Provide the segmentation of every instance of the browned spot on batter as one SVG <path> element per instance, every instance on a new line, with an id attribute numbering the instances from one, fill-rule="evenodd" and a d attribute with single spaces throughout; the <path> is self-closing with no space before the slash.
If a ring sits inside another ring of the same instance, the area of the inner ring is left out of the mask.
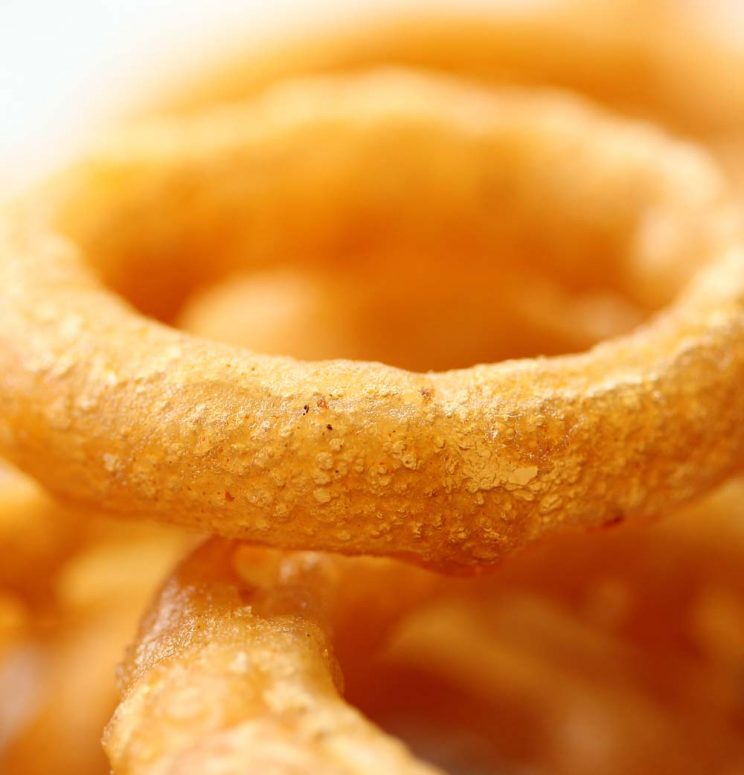
<path id="1" fill-rule="evenodd" d="M 601 526 L 603 529 L 607 529 L 616 527 L 622 524 L 625 520 L 625 516 L 621 513 L 617 513 L 604 522 Z"/>

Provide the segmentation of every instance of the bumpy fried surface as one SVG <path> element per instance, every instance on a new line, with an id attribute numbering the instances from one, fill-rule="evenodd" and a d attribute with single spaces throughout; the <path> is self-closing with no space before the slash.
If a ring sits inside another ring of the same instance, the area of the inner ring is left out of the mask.
<path id="1" fill-rule="evenodd" d="M 190 290 L 228 268 L 260 266 L 274 254 L 314 266 L 343 267 L 351 235 L 368 235 L 354 261 L 372 275 L 400 267 L 399 277 L 419 278 L 416 245 L 437 270 L 447 266 L 464 232 L 475 279 L 494 268 L 494 252 L 507 267 L 529 259 L 578 293 L 606 286 L 652 308 L 668 300 L 692 273 L 693 279 L 677 303 L 647 326 L 576 357 L 514 362 L 425 376 L 370 363 L 304 363 L 262 356 L 188 337 L 145 320 L 99 286 L 74 248 L 39 234 L 20 216 L 3 231 L 0 390 L 8 408 L 0 421 L 0 442 L 11 457 L 61 496 L 121 513 L 148 514 L 215 532 L 286 546 L 399 555 L 450 567 L 494 562 L 507 551 L 555 528 L 595 524 L 651 513 L 705 490 L 732 471 L 741 459 L 744 397 L 738 387 L 744 367 L 742 345 L 744 271 L 737 225 L 729 217 L 725 188 L 706 157 L 643 126 L 620 124 L 566 97 L 463 90 L 455 84 L 395 73 L 288 87 L 259 104 L 183 124 L 159 124 L 128 136 L 71 173 L 60 220 L 112 285 L 154 289 L 166 316 Z M 312 198 L 322 180 L 324 197 Z"/>
<path id="2" fill-rule="evenodd" d="M 383 735 L 338 697 L 331 631 L 350 641 L 359 659 L 401 613 L 427 595 L 437 579 L 424 572 L 386 561 L 342 560 L 310 554 L 288 555 L 214 540 L 189 559 L 166 586 L 148 618 L 125 675 L 125 697 L 109 727 L 106 744 L 114 773 L 231 773 L 250 771 L 266 773 L 376 773 L 384 771 L 425 774 L 434 770 L 414 761 L 400 744 Z"/>
<path id="3" fill-rule="evenodd" d="M 726 772 L 744 756 L 737 674 L 744 651 L 744 585 L 739 569 L 744 540 L 741 521 L 743 488 L 736 484 L 650 532 L 624 531 L 554 541 L 513 559 L 493 580 L 464 584 L 441 583 L 437 603 L 418 605 L 393 632 L 391 642 L 366 665 L 358 657 L 371 651 L 356 644 L 352 652 L 341 655 L 346 699 L 387 731 L 406 742 L 419 756 L 451 773 L 548 773 L 552 775 L 629 775 L 656 772 L 678 775 Z M 357 309 L 336 293 L 337 284 L 298 272 L 279 271 L 235 278 L 197 295 L 182 318 L 188 330 L 264 352 L 283 352 L 296 357 L 346 357 L 375 343 Z M 580 336 L 588 327 L 567 305 L 559 310 L 563 325 L 554 324 L 553 336 Z M 598 303 L 595 314 L 603 321 L 615 310 Z M 401 345 L 393 340 L 384 358 Z"/>
<path id="4" fill-rule="evenodd" d="M 737 676 L 743 652 L 740 562 L 744 541 L 741 522 L 743 488 L 738 485 L 656 529 L 615 531 L 599 536 L 570 536 L 524 553 L 494 575 L 472 580 L 445 579 L 395 562 L 260 550 L 215 540 L 190 557 L 167 584 L 144 623 L 124 673 L 124 698 L 108 729 L 107 746 L 115 775 L 191 771 L 210 765 L 216 774 L 260 771 L 377 772 L 392 765 L 407 773 L 411 761 L 340 699 L 337 687 L 344 686 L 349 701 L 453 771 L 568 773 L 582 775 L 600 771 L 618 775 L 724 773 L 744 756 Z M 471 760 L 474 770 L 453 767 Z M 457 743 L 457 730 L 470 732 Z"/>
<path id="5" fill-rule="evenodd" d="M 577 0 L 489 14 L 375 24 L 238 57 L 158 100 L 156 113 L 188 116 L 125 132 L 43 192 L 55 228 L 78 244 L 82 260 L 54 238 L 24 234 L 24 213 L 0 240 L 0 446 L 77 506 L 59 506 L 18 475 L 0 473 L 0 771 L 5 775 L 108 773 L 98 742 L 114 703 L 113 668 L 156 581 L 188 542 L 156 527 L 118 525 L 95 514 L 102 501 L 119 513 L 154 516 L 271 543 L 399 554 L 445 567 L 484 563 L 556 527 L 620 523 L 625 516 L 648 515 L 712 485 L 741 457 L 741 257 L 684 291 L 698 269 L 733 247 L 723 185 L 705 158 L 648 130 L 619 126 L 564 97 L 479 92 L 465 83 L 559 86 L 705 141 L 733 177 L 742 176 L 743 50 L 725 46 L 672 0 Z M 160 594 L 124 667 L 124 697 L 107 734 L 114 773 L 433 773 L 384 732 L 452 775 L 649 775 L 730 775 L 744 769 L 741 486 L 735 486 L 661 527 L 556 538 L 511 560 L 492 577 L 458 582 L 390 562 L 260 550 L 216 539 L 188 560 Z M 339 357 L 374 360 L 420 372 L 525 356 L 577 352 L 627 332 L 682 294 L 678 307 L 641 332 L 580 357 L 425 377 L 366 365 L 306 366 L 257 358 L 168 333 L 101 292 L 82 264 L 137 308 L 196 334 L 260 352 L 314 360 Z M 392 73 L 274 87 L 299 75 L 362 71 L 390 65 L 450 73 L 460 84 Z M 533 132 L 519 119 L 520 102 L 535 102 Z M 266 92 L 258 102 L 204 111 Z"/>

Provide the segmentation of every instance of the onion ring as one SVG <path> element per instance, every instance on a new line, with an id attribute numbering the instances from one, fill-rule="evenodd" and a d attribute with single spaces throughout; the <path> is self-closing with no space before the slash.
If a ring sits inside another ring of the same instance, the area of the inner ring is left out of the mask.
<path id="1" fill-rule="evenodd" d="M 35 608 L 48 606 L 53 596 L 53 589 L 60 567 L 88 540 L 91 522 L 89 515 L 65 508 L 53 502 L 33 481 L 0 464 L 0 555 L 3 559 L 0 565 L 0 592 L 8 592 L 18 595 L 25 603 Z"/>
<path id="2" fill-rule="evenodd" d="M 323 25 L 310 36 L 305 25 L 280 43 L 236 40 L 235 50 L 226 55 L 223 40 L 211 65 L 201 57 L 194 73 L 180 60 L 174 78 L 159 87 L 140 111 L 180 115 L 241 100 L 270 88 L 277 82 L 299 76 L 358 71 L 382 66 L 407 67 L 442 73 L 487 84 L 515 84 L 533 87 L 555 87 L 582 93 L 622 114 L 649 119 L 683 134 L 706 139 L 741 135 L 744 118 L 744 84 L 735 76 L 744 66 L 744 50 L 730 20 L 725 37 L 709 22 L 718 4 L 681 4 L 675 0 L 610 0 L 599 5 L 589 0 L 555 0 L 549 3 L 495 4 L 487 9 L 433 11 L 426 15 L 386 11 L 345 24 Z"/>
<path id="3" fill-rule="evenodd" d="M 161 579 L 192 542 L 166 526 L 142 524 L 135 525 L 66 510 L 53 501 L 29 481 L 15 473 L 2 471 L 0 485 L 0 726 L 0 772 L 42 775 L 55 770 L 83 774 L 104 772 L 105 762 L 100 746 L 100 733 L 116 704 L 114 672 L 126 643 L 131 639 L 143 607 Z"/>
<path id="4" fill-rule="evenodd" d="M 135 108 L 138 113 L 176 115 L 203 111 L 206 107 L 232 103 L 263 92 L 279 81 L 314 74 L 357 72 L 382 66 L 409 67 L 452 75 L 478 83 L 562 88 L 581 93 L 621 114 L 643 118 L 705 142 L 741 191 L 743 181 L 741 160 L 744 143 L 744 87 L 737 75 L 744 67 L 742 14 L 726 14 L 725 3 L 679 3 L 674 0 L 609 0 L 599 6 L 589 0 L 555 0 L 549 3 L 501 4 L 474 12 L 465 9 L 422 15 L 386 11 L 352 23 L 323 25 L 310 36 L 305 26 L 294 35 L 289 30 L 281 44 L 235 39 L 235 50 L 227 54 L 224 40 L 215 56 L 199 56 L 199 69 L 192 72 L 179 60 L 176 77 L 168 78 Z"/>
<path id="5" fill-rule="evenodd" d="M 208 767 L 213 774 L 243 771 L 295 773 L 375 773 L 383 771 L 406 773 L 434 773 L 434 769 L 415 762 L 400 744 L 382 734 L 341 700 L 333 681 L 338 677 L 329 648 L 329 626 L 353 639 L 349 650 L 378 641 L 396 616 L 427 595 L 437 578 L 414 568 L 382 561 L 345 560 L 253 550 L 215 539 L 194 554 L 168 582 L 143 629 L 143 635 L 124 674 L 128 689 L 106 733 L 105 745 L 114 773 L 196 772 Z M 359 617 L 359 601 L 364 602 L 364 617 Z"/>
<path id="6" fill-rule="evenodd" d="M 114 775 L 195 772 L 209 764 L 215 774 L 251 771 L 380 772 L 386 765 L 410 772 L 414 763 L 382 734 L 357 716 L 353 706 L 378 716 L 381 696 L 401 693 L 394 674 L 384 667 L 408 662 L 434 675 L 443 674 L 482 702 L 480 723 L 497 739 L 493 751 L 515 767 L 563 773 L 647 773 L 652 763 L 669 762 L 676 772 L 717 771 L 718 764 L 742 750 L 737 727 L 740 704 L 730 682 L 739 670 L 741 637 L 729 637 L 744 611 L 722 611 L 715 601 L 738 600 L 741 592 L 741 483 L 650 530 L 625 530 L 592 537 L 572 536 L 538 547 L 505 565 L 496 575 L 464 580 L 443 577 L 392 561 L 263 550 L 214 538 L 189 558 L 166 584 L 147 616 L 123 670 L 122 700 L 108 728 L 105 743 Z M 509 724 L 499 732 L 504 716 L 520 726 L 521 746 L 511 747 Z M 573 735 L 577 724 L 586 724 L 595 735 Z"/>
<path id="7" fill-rule="evenodd" d="M 259 356 L 194 339 L 144 320 L 99 286 L 74 248 L 39 231 L 35 222 L 18 215 L 1 233 L 0 394 L 6 408 L 0 422 L 0 443 L 11 459 L 60 496 L 115 512 L 148 514 L 215 532 L 286 546 L 398 555 L 451 567 L 494 562 L 508 550 L 557 527 L 615 523 L 627 516 L 650 515 L 706 490 L 732 472 L 742 458 L 744 279 L 739 223 L 730 216 L 725 188 L 705 157 L 644 127 L 615 123 L 583 106 L 557 97 L 464 92 L 447 83 L 389 74 L 376 77 L 305 84 L 251 110 L 226 115 L 220 131 L 161 127 L 91 163 L 88 180 L 118 181 L 115 197 L 131 201 L 119 211 L 143 216 L 156 197 L 159 219 L 178 231 L 185 170 L 192 161 L 200 171 L 201 215 L 230 241 L 229 224 L 215 217 L 247 192 L 220 173 L 210 186 L 203 173 L 222 159 L 247 180 L 235 154 L 258 123 L 260 140 L 306 140 L 315 126 L 338 129 L 330 148 L 343 150 L 347 127 L 352 145 L 362 135 L 405 130 L 405 154 L 444 125 L 446 143 L 473 150 L 483 144 L 507 187 L 518 185 L 521 195 L 501 198 L 517 210 L 506 214 L 506 251 L 523 249 L 533 207 L 563 206 L 543 224 L 541 248 L 564 233 L 557 271 L 584 283 L 575 251 L 601 244 L 609 263 L 593 270 L 630 289 L 642 284 L 646 301 L 667 295 L 671 277 L 695 274 L 679 301 L 650 325 L 576 357 L 514 362 L 425 376 L 368 363 L 303 363 Z M 89 257 L 112 262 L 114 275 L 143 257 L 136 239 L 154 233 L 145 222 L 119 254 Z M 178 265 L 172 248 L 160 255 L 171 276 Z M 93 186 L 87 193 L 105 210 L 105 189 Z"/>

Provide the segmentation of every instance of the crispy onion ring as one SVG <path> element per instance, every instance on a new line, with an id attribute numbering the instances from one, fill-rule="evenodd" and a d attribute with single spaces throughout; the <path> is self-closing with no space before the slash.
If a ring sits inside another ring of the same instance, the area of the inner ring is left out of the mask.
<path id="1" fill-rule="evenodd" d="M 738 224 L 730 215 L 724 186 L 706 157 L 645 127 L 616 122 L 566 97 L 461 90 L 449 82 L 391 73 L 301 84 L 246 108 L 136 132 L 72 172 L 66 190 L 76 192 L 74 224 L 61 222 L 88 252 L 42 232 L 34 220 L 13 212 L 0 235 L 0 392 L 5 408 L 0 424 L 0 444 L 12 459 L 60 496 L 120 513 L 140 513 L 271 544 L 394 555 L 452 567 L 488 563 L 550 529 L 615 523 L 627 516 L 652 514 L 704 491 L 729 474 L 742 459 L 744 398 L 738 387 L 744 374 L 744 265 Z M 240 264 L 260 265 L 266 244 L 292 256 L 282 217 L 322 225 L 295 260 L 325 262 L 348 255 L 338 236 L 361 202 L 378 218 L 402 217 L 409 240 L 426 233 L 435 215 L 451 226 L 460 217 L 477 231 L 476 271 L 499 249 L 499 261 L 516 262 L 527 253 L 580 290 L 604 280 L 652 308 L 668 299 L 676 277 L 693 277 L 670 309 L 636 332 L 573 357 L 514 362 L 437 374 L 408 373 L 377 364 L 349 362 L 304 363 L 267 357 L 189 337 L 142 318 L 100 286 L 85 263 L 91 262 L 113 286 L 179 289 L 170 300 Z M 308 200 L 318 179 L 332 182 L 332 230 L 321 200 Z M 326 153 L 319 170 L 298 148 L 322 139 Z M 209 235 L 221 234 L 207 261 L 197 247 L 209 245 Z M 290 195 L 284 186 L 301 171 Z"/>
<path id="2" fill-rule="evenodd" d="M 355 658 L 363 660 L 400 615 L 430 594 L 438 578 L 413 567 L 382 560 L 355 560 L 254 549 L 215 539 L 195 553 L 168 582 L 143 627 L 143 634 L 125 670 L 126 695 L 108 728 L 105 745 L 114 773 L 191 773 L 209 769 L 210 773 L 258 772 L 273 773 L 432 773 L 436 770 L 415 762 L 402 745 L 384 735 L 341 699 L 335 681 L 340 679 L 334 660 L 331 631 L 335 632 Z"/>
<path id="3" fill-rule="evenodd" d="M 464 580 L 441 577 L 394 561 L 263 550 L 215 538 L 191 556 L 167 582 L 144 621 L 123 669 L 122 701 L 109 725 L 105 742 L 114 775 L 196 772 L 210 766 L 215 775 L 250 771 L 360 773 L 430 771 L 357 714 L 356 706 L 378 719 L 387 702 L 407 702 L 394 667 L 408 663 L 423 672 L 423 695 L 407 697 L 421 714 L 439 674 L 453 691 L 446 695 L 486 737 L 505 766 L 562 773 L 645 773 L 665 762 L 674 773 L 713 771 L 740 756 L 739 701 L 731 683 L 739 669 L 741 650 L 741 484 L 652 529 L 615 531 L 598 536 L 571 536 L 536 548 L 505 565 L 496 575 Z"/>

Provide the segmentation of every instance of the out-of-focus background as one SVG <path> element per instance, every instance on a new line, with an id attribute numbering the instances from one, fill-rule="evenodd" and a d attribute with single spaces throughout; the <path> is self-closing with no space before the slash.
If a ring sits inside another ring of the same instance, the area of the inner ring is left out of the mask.
<path id="1" fill-rule="evenodd" d="M 129 0 L 0 0 L 0 161 L 1 189 L 37 173 L 74 150 L 136 91 L 140 92 L 186 60 L 194 67 L 220 47 L 239 41 L 270 39 L 279 29 L 308 27 L 383 13 L 390 10 L 479 9 L 501 6 L 551 5 L 551 0 L 358 0 L 351 2 L 333 0 Z M 730 24 L 730 18 L 744 13 L 743 0 L 673 0 L 681 6 L 694 6 L 700 13 L 701 24 L 715 24 L 726 34 L 739 35 L 742 24 Z"/>
<path id="2" fill-rule="evenodd" d="M 331 0 L 121 0 L 0 0 L 0 170 L 4 186 L 39 172 L 81 144 L 113 112 L 126 103 L 132 93 L 141 91 L 186 61 L 197 67 L 200 58 L 211 56 L 222 45 L 255 40 L 258 44 L 287 28 L 295 30 L 395 9 L 423 9 L 463 7 L 453 0 L 360 0 L 353 2 Z M 542 4 L 547 0 L 466 0 L 474 9 L 502 5 Z"/>

